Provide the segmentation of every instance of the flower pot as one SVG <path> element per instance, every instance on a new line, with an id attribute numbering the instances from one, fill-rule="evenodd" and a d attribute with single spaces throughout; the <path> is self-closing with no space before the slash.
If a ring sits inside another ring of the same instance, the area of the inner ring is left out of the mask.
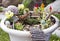
<path id="1" fill-rule="evenodd" d="M 30 32 L 28 31 L 22 31 L 13 29 L 9 29 L 4 23 L 6 19 L 6 18 L 5 16 L 3 20 L 2 18 L 1 25 L 1 27 L 4 31 L 8 33 L 10 37 L 10 41 L 32 41 Z M 51 33 L 57 29 L 59 25 L 59 21 L 56 17 L 52 15 L 52 16 L 55 20 L 56 21 L 55 24 L 50 27 L 46 29 L 42 30 L 44 32 L 46 37 L 45 38 L 46 41 L 49 41 L 50 35 Z"/>

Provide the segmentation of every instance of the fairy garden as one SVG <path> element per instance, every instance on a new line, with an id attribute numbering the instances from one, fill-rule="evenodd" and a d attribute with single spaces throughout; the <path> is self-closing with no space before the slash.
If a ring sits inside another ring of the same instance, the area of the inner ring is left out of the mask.
<path id="1" fill-rule="evenodd" d="M 4 16 L 4 18 L 2 18 L 2 20 L 1 20 L 1 27 L 4 31 L 8 33 L 11 39 L 10 39 L 11 41 L 17 41 L 17 40 L 20 41 L 21 40 L 21 41 L 49 41 L 50 36 L 54 30 L 55 31 L 58 27 L 59 26 L 59 20 L 55 16 L 57 16 L 57 15 L 55 15 L 54 13 L 56 13 L 55 11 L 53 11 L 53 7 L 52 6 L 49 6 L 49 8 L 48 9 L 45 9 L 46 4 L 45 4 L 46 2 L 42 0 L 34 0 L 33 1 L 31 0 L 29 1 L 29 0 L 23 0 L 23 1 L 21 0 L 21 3 L 19 3 L 20 0 L 17 1 L 17 0 L 16 1 L 14 0 L 12 1 L 12 0 L 7 0 L 6 2 L 4 0 L 2 0 L 2 4 L 1 5 L 3 5 L 3 7 L 2 6 L 0 6 L 0 11 L 2 16 Z M 46 11 L 48 11 L 47 13 Z M 29 37 L 28 39 L 27 37 Z M 52 39 L 53 41 L 54 39 Z M 6 3 L 4 4 L 4 3 Z M 6 27 L 4 28 L 4 27 Z M 26 34 L 24 35 L 24 34 Z M 53 15 L 54 14 L 54 15 Z M 55 15 L 55 16 L 54 16 Z M 13 37 L 13 38 L 12 37 Z M 26 38 L 26 39 L 25 38 Z M 32 39 L 32 40 L 31 40 Z"/>
<path id="2" fill-rule="evenodd" d="M 24 5 L 25 4 L 18 4 L 18 6 L 17 7 L 12 5 L 8 6 L 5 10 L 5 16 L 7 17 L 7 21 L 6 19 L 5 24 L 8 28 L 13 29 L 19 30 L 24 31 L 22 30 L 26 31 L 24 30 L 29 31 L 31 27 L 36 28 L 40 27 L 38 28 L 41 29 L 45 29 L 51 26 L 55 23 L 55 19 L 53 17 L 49 16 L 49 14 L 44 11 L 44 6 L 45 6 L 43 2 L 40 7 L 36 6 L 34 6 L 33 11 L 30 11 L 28 7 L 27 9 Z M 49 11 L 50 9 L 50 13 L 52 11 L 52 7 L 50 7 Z"/>

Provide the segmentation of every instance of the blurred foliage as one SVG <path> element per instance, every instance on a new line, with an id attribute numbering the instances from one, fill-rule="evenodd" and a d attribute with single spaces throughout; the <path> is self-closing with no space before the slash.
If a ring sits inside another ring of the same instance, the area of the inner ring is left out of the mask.
<path id="1" fill-rule="evenodd" d="M 57 37 L 57 35 L 51 35 L 50 40 L 50 41 L 54 41 L 52 40 L 56 41 L 60 41 L 60 37 Z"/>
<path id="2" fill-rule="evenodd" d="M 21 4 L 23 0 L 19 0 L 19 1 Z"/>
<path id="3" fill-rule="evenodd" d="M 27 6 L 33 1 L 31 0 L 23 0 L 23 2 L 21 3 L 23 3 L 25 7 L 29 7 Z"/>
<path id="4" fill-rule="evenodd" d="M 47 5 L 55 1 L 56 0 L 44 0 L 46 1 L 46 5 Z"/>
<path id="5" fill-rule="evenodd" d="M 48 4 L 51 3 L 51 0 L 46 0 L 47 5 Z"/>
<path id="6" fill-rule="evenodd" d="M 54 14 L 59 20 L 60 20 L 60 14 Z"/>
<path id="7" fill-rule="evenodd" d="M 3 10 L 3 7 L 0 7 L 0 12 L 4 11 Z"/>
<path id="8" fill-rule="evenodd" d="M 9 39 L 9 35 L 0 28 L 0 41 L 11 41 Z"/>
<path id="9" fill-rule="evenodd" d="M 24 7 L 29 7 L 30 11 L 34 6 L 34 4 L 33 0 L 20 0 L 20 3 L 22 3 L 26 6 Z M 42 0 L 42 1 L 45 5 L 46 6 L 51 3 L 55 1 L 56 0 Z"/>

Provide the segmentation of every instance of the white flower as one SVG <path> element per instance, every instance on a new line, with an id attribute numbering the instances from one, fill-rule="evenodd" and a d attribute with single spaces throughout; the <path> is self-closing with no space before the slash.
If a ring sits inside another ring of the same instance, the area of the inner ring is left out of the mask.
<path id="1" fill-rule="evenodd" d="M 24 9 L 24 5 L 22 4 L 18 4 L 18 9 L 21 10 L 19 9 Z"/>

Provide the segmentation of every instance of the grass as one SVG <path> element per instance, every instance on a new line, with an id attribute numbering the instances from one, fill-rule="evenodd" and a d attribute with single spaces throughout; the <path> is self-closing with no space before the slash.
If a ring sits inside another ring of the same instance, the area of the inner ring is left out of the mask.
<path id="1" fill-rule="evenodd" d="M 56 41 L 60 41 L 60 37 L 57 37 L 57 35 L 51 35 L 50 40 L 50 41 L 54 41 L 52 40 Z"/>
<path id="2" fill-rule="evenodd" d="M 9 41 L 9 35 L 0 28 L 0 41 Z"/>

